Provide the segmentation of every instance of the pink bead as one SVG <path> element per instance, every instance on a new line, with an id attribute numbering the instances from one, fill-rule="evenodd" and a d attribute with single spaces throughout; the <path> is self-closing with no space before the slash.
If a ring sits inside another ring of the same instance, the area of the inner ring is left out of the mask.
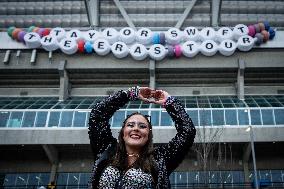
<path id="1" fill-rule="evenodd" d="M 179 45 L 175 45 L 174 47 L 175 55 L 178 59 L 182 54 L 181 46 Z"/>
<path id="2" fill-rule="evenodd" d="M 248 28 L 249 32 L 248 33 L 249 36 L 254 37 L 256 33 L 255 28 L 253 25 L 249 25 Z"/>

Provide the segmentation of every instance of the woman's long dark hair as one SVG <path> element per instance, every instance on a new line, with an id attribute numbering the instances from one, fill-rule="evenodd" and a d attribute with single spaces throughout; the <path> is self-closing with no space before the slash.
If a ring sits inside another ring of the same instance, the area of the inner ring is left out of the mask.
<path id="1" fill-rule="evenodd" d="M 156 184 L 156 180 L 157 172 L 156 173 L 157 168 L 156 164 L 154 160 L 153 153 L 154 149 L 153 144 L 153 139 L 152 126 L 150 121 L 147 116 L 137 112 L 134 113 L 130 114 L 124 121 L 118 137 L 118 145 L 116 150 L 116 154 L 113 159 L 111 163 L 111 165 L 112 165 L 123 171 L 127 170 L 129 168 L 128 166 L 127 151 L 126 153 L 125 143 L 123 137 L 123 131 L 126 123 L 129 118 L 134 115 L 140 115 L 144 117 L 147 121 L 149 126 L 149 131 L 148 140 L 142 149 L 138 159 L 135 162 L 133 166 L 136 168 L 141 168 L 144 172 L 149 173 L 151 174 Z"/>

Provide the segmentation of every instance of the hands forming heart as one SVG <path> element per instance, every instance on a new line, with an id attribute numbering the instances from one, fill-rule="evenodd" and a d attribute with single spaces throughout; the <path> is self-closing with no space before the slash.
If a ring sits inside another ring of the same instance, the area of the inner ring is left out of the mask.
<path id="1" fill-rule="evenodd" d="M 148 87 L 140 87 L 139 95 L 139 99 L 143 100 L 145 102 L 158 104 L 163 105 L 167 99 L 170 95 L 165 91 L 161 90 L 155 90 Z"/>

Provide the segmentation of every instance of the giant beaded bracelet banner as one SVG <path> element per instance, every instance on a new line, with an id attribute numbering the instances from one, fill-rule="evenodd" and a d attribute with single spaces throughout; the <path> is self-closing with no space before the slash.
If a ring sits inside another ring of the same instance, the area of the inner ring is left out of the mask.
<path id="1" fill-rule="evenodd" d="M 130 27 L 123 28 L 119 31 L 113 28 L 105 28 L 102 32 L 94 30 L 82 31 L 75 29 L 68 31 L 58 27 L 51 29 L 32 26 L 25 30 L 13 27 L 8 28 L 7 33 L 13 39 L 23 43 L 29 48 L 42 48 L 48 51 L 54 51 L 59 49 L 66 54 L 75 54 L 76 52 L 85 53 L 95 53 L 101 56 L 105 56 L 111 51 L 116 58 L 124 58 L 129 54 L 136 60 L 142 60 L 149 56 L 156 61 L 164 59 L 166 56 L 178 58 L 183 55 L 190 58 L 196 56 L 199 52 L 206 56 L 212 56 L 218 52 L 225 56 L 229 56 L 233 54 L 237 48 L 240 51 L 249 51 L 255 45 L 260 45 L 274 38 L 275 34 L 275 30 L 271 28 L 268 22 L 249 25 L 239 24 L 232 28 L 222 27 L 216 32 L 214 28 L 206 27 L 199 31 L 196 27 L 187 27 L 182 31 L 177 28 L 171 28 L 165 32 L 153 32 L 147 28 L 140 28 L 137 32 Z"/>

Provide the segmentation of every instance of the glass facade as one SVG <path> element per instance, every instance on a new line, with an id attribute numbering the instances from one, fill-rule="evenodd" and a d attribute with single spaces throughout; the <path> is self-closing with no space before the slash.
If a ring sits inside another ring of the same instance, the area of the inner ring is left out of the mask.
<path id="1" fill-rule="evenodd" d="M 31 185 L 37 187 L 41 186 L 45 186 L 47 185 L 49 181 L 50 173 L 12 173 L 7 174 L 2 174 L 3 176 L 3 181 L 1 181 L 3 188 L 8 188 L 13 186 L 17 187 L 17 186 L 25 188 Z"/>
<path id="2" fill-rule="evenodd" d="M 284 107 L 284 95 L 279 95 L 277 96 L 245 96 L 245 100 L 240 100 L 235 96 L 178 96 L 178 97 L 185 107 L 193 109 L 196 108 L 202 109 L 205 108 L 233 108 L 256 107 Z M 64 101 L 58 101 L 58 97 L 0 97 L 0 109 L 90 109 L 98 102 L 102 100 L 106 96 L 98 96 L 96 97 L 72 97 Z M 139 101 L 129 101 L 124 107 L 124 109 L 148 109 L 150 108 L 150 104 Z M 159 108 L 159 106 L 153 105 L 151 108 Z"/>
<path id="3" fill-rule="evenodd" d="M 183 104 L 196 126 L 248 126 L 251 119 L 251 125 L 261 126 L 271 125 L 273 126 L 284 125 L 284 96 L 247 96 L 243 102 L 234 96 L 206 96 L 198 97 L 180 96 L 178 97 Z M 0 97 L 0 127 L 9 127 L 13 128 L 26 127 L 84 127 L 88 126 L 88 119 L 91 109 L 97 102 L 101 101 L 104 97 L 74 97 L 60 103 L 56 97 L 29 97 L 25 98 L 5 97 Z M 113 115 L 110 121 L 112 127 L 120 127 L 123 120 L 130 114 L 137 111 L 151 116 L 151 121 L 154 126 L 172 126 L 173 124 L 167 112 L 159 106 L 146 104 L 141 101 L 131 101 Z"/>
<path id="4" fill-rule="evenodd" d="M 206 179 L 208 178 L 209 188 L 225 187 L 232 188 L 232 186 L 241 186 L 244 182 L 244 171 L 210 171 L 206 172 L 202 171 L 189 171 L 187 172 L 174 172 L 170 175 L 170 179 L 172 188 L 194 188 L 194 186 L 199 186 L 204 184 Z M 19 187 L 28 188 L 29 186 L 38 187 L 47 185 L 49 180 L 49 173 L 7 173 L 9 174 L 2 173 L 1 176 L 3 188 L 15 187 Z M 91 173 L 57 173 L 57 189 L 74 189 L 87 188 L 88 182 L 91 176 Z M 260 181 L 273 187 L 284 187 L 284 170 L 258 170 L 258 177 Z M 253 174 L 252 170 L 249 175 L 250 183 L 253 181 Z"/>
<path id="5" fill-rule="evenodd" d="M 91 110 L 73 110 L 75 111 L 67 110 L 56 111 L 50 110 L 43 111 L 25 110 L 10 110 L 0 111 L 0 127 L 8 127 L 12 128 L 29 127 L 86 127 L 88 124 L 88 118 Z M 247 109 L 197 109 L 199 110 L 186 109 L 196 126 L 245 126 L 249 125 L 249 114 Z M 162 109 L 150 109 L 146 111 L 141 110 L 135 110 L 121 109 L 116 112 L 110 121 L 112 127 L 120 127 L 126 116 L 136 111 L 150 115 L 153 126 L 172 126 L 173 122 L 166 111 Z M 269 125 L 273 126 L 284 125 L 283 114 L 284 116 L 284 111 L 280 111 L 279 109 L 250 109 L 251 125 L 262 126 Z"/>

